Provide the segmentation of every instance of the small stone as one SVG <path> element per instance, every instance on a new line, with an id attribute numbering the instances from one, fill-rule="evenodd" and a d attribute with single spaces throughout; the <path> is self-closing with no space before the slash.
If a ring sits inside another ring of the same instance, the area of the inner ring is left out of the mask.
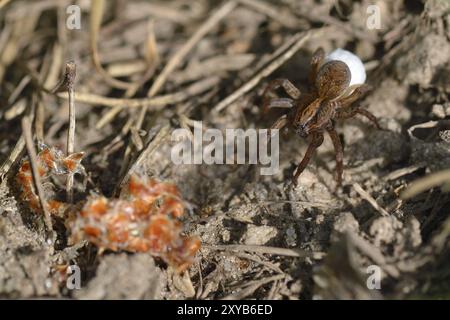
<path id="1" fill-rule="evenodd" d="M 339 215 L 336 219 L 333 228 L 336 232 L 343 233 L 347 231 L 351 231 L 355 232 L 355 233 L 359 231 L 359 224 L 357 220 L 356 220 L 351 212 L 344 212 Z"/>
<path id="2" fill-rule="evenodd" d="M 291 247 L 295 247 L 297 244 L 297 235 L 295 229 L 291 224 L 286 230 L 286 235 L 285 239 L 288 246 Z"/>
<path id="3" fill-rule="evenodd" d="M 81 299 L 155 299 L 160 298 L 161 290 L 166 280 L 159 268 L 155 266 L 154 260 L 149 254 L 130 254 L 123 253 L 119 254 L 114 254 L 103 256 L 95 276 L 86 286 L 82 285 L 82 290 L 77 290 L 74 294 L 76 298 Z"/>
<path id="4" fill-rule="evenodd" d="M 224 230 L 221 232 L 222 240 L 222 241 L 226 243 L 227 242 L 229 242 L 231 237 L 231 234 L 229 230 Z"/>
<path id="5" fill-rule="evenodd" d="M 431 110 L 432 115 L 433 115 L 441 119 L 445 118 L 446 117 L 446 113 L 443 105 L 441 104 L 434 104 L 432 107 L 432 112 Z"/>
<path id="6" fill-rule="evenodd" d="M 369 234 L 374 237 L 374 242 L 378 247 L 382 243 L 389 244 L 395 242 L 396 230 L 402 228 L 402 223 L 394 217 L 381 217 L 374 220 L 369 230 Z"/>
<path id="7" fill-rule="evenodd" d="M 247 230 L 243 238 L 244 243 L 247 245 L 263 245 L 265 244 L 277 235 L 277 229 L 274 227 L 266 226 L 262 226 L 248 225 Z"/>

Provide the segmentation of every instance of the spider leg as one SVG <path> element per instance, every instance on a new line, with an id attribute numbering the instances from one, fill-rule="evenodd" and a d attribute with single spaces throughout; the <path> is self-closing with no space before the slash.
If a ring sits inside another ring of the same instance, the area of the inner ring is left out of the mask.
<path id="1" fill-rule="evenodd" d="M 357 107 L 351 108 L 341 109 L 337 111 L 335 118 L 336 119 L 346 119 L 354 117 L 357 113 L 367 118 L 377 129 L 382 130 L 384 129 L 379 125 L 377 118 L 370 112 L 364 109 L 360 108 L 360 106 L 355 106 Z"/>
<path id="2" fill-rule="evenodd" d="M 267 108 L 292 108 L 294 105 L 294 100 L 289 98 L 276 98 L 270 100 L 268 105 Z"/>
<path id="3" fill-rule="evenodd" d="M 358 108 L 356 109 L 356 113 L 360 114 L 364 116 L 375 125 L 376 128 L 380 130 L 383 130 L 381 126 L 380 126 L 376 117 L 370 112 L 364 109 Z"/>
<path id="4" fill-rule="evenodd" d="M 263 113 L 267 112 L 270 107 L 271 101 L 271 95 L 274 91 L 280 87 L 282 87 L 291 98 L 295 100 L 299 98 L 301 93 L 299 89 L 294 86 L 288 79 L 276 79 L 272 81 L 271 81 L 266 88 L 263 94 Z"/>
<path id="5" fill-rule="evenodd" d="M 360 98 L 370 90 L 370 86 L 366 84 L 362 85 L 356 85 L 354 90 L 348 95 L 336 101 L 338 107 L 336 111 L 336 117 L 334 118 L 341 119 L 345 119 L 350 118 L 358 114 L 362 115 L 369 119 L 376 127 L 378 129 L 382 130 L 382 129 L 377 120 L 375 116 L 367 110 L 363 109 L 358 105 L 353 107 L 352 104 Z M 351 90 L 353 86 L 349 88 Z"/>
<path id="6" fill-rule="evenodd" d="M 269 135 L 268 140 L 269 143 L 271 141 L 272 133 L 271 131 L 274 129 L 278 129 L 279 130 L 285 127 L 289 122 L 288 116 L 287 115 L 283 115 L 275 121 L 276 122 L 272 125 L 268 131 Z"/>
<path id="7" fill-rule="evenodd" d="M 342 145 L 338 135 L 335 129 L 331 126 L 331 127 L 327 129 L 327 131 L 332 141 L 335 150 L 336 168 L 336 176 L 335 178 L 338 186 L 342 185 L 343 165 L 343 154 Z"/>
<path id="8" fill-rule="evenodd" d="M 275 121 L 275 123 L 271 126 L 270 130 L 275 129 L 281 129 L 287 125 L 289 120 L 288 119 L 287 115 L 283 115 Z"/>
<path id="9" fill-rule="evenodd" d="M 319 69 L 325 57 L 325 53 L 323 49 L 324 48 L 318 48 L 314 53 L 311 59 L 311 67 L 310 72 L 308 76 L 309 81 L 311 85 L 314 85 L 317 75 Z"/>
<path id="10" fill-rule="evenodd" d="M 312 139 L 304 156 L 297 168 L 294 176 L 292 179 L 293 184 L 296 185 L 298 184 L 298 178 L 302 172 L 303 172 L 310 160 L 314 152 L 323 142 L 324 138 L 322 133 L 314 133 Z"/>
<path id="11" fill-rule="evenodd" d="M 345 108 L 349 106 L 364 95 L 370 90 L 370 86 L 366 84 L 361 84 L 363 85 L 354 85 L 349 87 L 348 91 L 352 93 L 347 95 L 340 99 L 339 98 L 339 103 L 341 107 L 341 108 Z"/>

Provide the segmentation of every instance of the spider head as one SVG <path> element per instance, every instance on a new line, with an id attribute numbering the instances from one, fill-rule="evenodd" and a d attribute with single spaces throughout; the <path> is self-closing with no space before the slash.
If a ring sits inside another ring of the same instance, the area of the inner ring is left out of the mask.
<path id="1" fill-rule="evenodd" d="M 294 123 L 294 127 L 295 131 L 300 137 L 305 138 L 311 134 L 311 132 L 319 130 L 322 128 L 324 123 L 328 122 L 330 117 L 322 100 L 320 99 L 316 99 L 298 114 L 295 117 Z"/>
<path id="2" fill-rule="evenodd" d="M 309 129 L 307 125 L 305 124 L 301 124 L 297 126 L 296 125 L 295 131 L 300 137 L 305 138 L 309 135 Z"/>

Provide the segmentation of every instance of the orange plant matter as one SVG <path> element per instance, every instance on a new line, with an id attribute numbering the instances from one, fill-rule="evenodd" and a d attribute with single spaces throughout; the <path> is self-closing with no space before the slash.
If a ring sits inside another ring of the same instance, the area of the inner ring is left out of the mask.
<path id="1" fill-rule="evenodd" d="M 66 157 L 64 155 L 62 151 L 56 148 L 48 146 L 44 144 L 39 144 L 40 151 L 37 156 L 38 173 L 45 184 L 51 175 L 65 175 L 79 173 L 85 173 L 84 168 L 81 164 L 81 161 L 84 155 L 84 152 L 74 153 Z M 29 160 L 23 160 L 16 177 L 16 180 L 21 189 L 21 199 L 26 202 L 32 211 L 38 213 L 42 213 L 42 209 L 40 205 L 39 198 L 34 187 L 31 166 Z M 65 207 L 65 203 L 52 199 L 47 201 L 47 205 L 51 214 L 58 214 L 63 207 Z"/>
<path id="2" fill-rule="evenodd" d="M 196 237 L 185 237 L 181 235 L 182 225 L 178 219 L 183 215 L 185 207 L 175 185 L 133 175 L 128 184 L 128 194 L 126 199 L 111 199 L 101 196 L 91 197 L 76 218 L 69 223 L 72 234 L 72 240 L 77 241 L 85 239 L 102 249 L 108 249 L 114 251 L 123 250 L 131 252 L 147 252 L 162 259 L 180 273 L 191 265 L 196 253 L 200 247 L 200 240 Z"/>

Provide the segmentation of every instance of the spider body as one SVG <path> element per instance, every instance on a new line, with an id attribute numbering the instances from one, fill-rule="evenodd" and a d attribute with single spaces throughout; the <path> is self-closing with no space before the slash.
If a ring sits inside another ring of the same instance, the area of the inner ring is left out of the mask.
<path id="1" fill-rule="evenodd" d="M 343 164 L 343 156 L 342 145 L 337 133 L 334 128 L 334 121 L 338 119 L 347 119 L 359 114 L 368 118 L 377 128 L 381 129 L 374 115 L 359 106 L 357 102 L 369 89 L 368 85 L 360 82 L 365 80 L 365 75 L 353 75 L 347 63 L 339 60 L 326 60 L 324 52 L 320 47 L 314 54 L 311 61 L 311 70 L 309 75 L 310 91 L 303 94 L 287 79 L 277 79 L 271 82 L 266 89 L 263 96 L 263 107 L 265 112 L 270 108 L 286 108 L 290 110 L 272 125 L 271 129 L 279 129 L 290 126 L 301 138 L 310 138 L 309 146 L 293 177 L 293 183 L 297 184 L 298 177 L 304 171 L 314 152 L 323 142 L 325 133 L 329 134 L 336 152 L 336 180 L 338 185 L 342 184 Z M 272 98 L 271 94 L 281 86 L 291 98 Z M 352 83 L 352 78 L 359 79 L 356 83 Z M 354 55 L 346 51 L 340 50 L 346 54 Z"/>

